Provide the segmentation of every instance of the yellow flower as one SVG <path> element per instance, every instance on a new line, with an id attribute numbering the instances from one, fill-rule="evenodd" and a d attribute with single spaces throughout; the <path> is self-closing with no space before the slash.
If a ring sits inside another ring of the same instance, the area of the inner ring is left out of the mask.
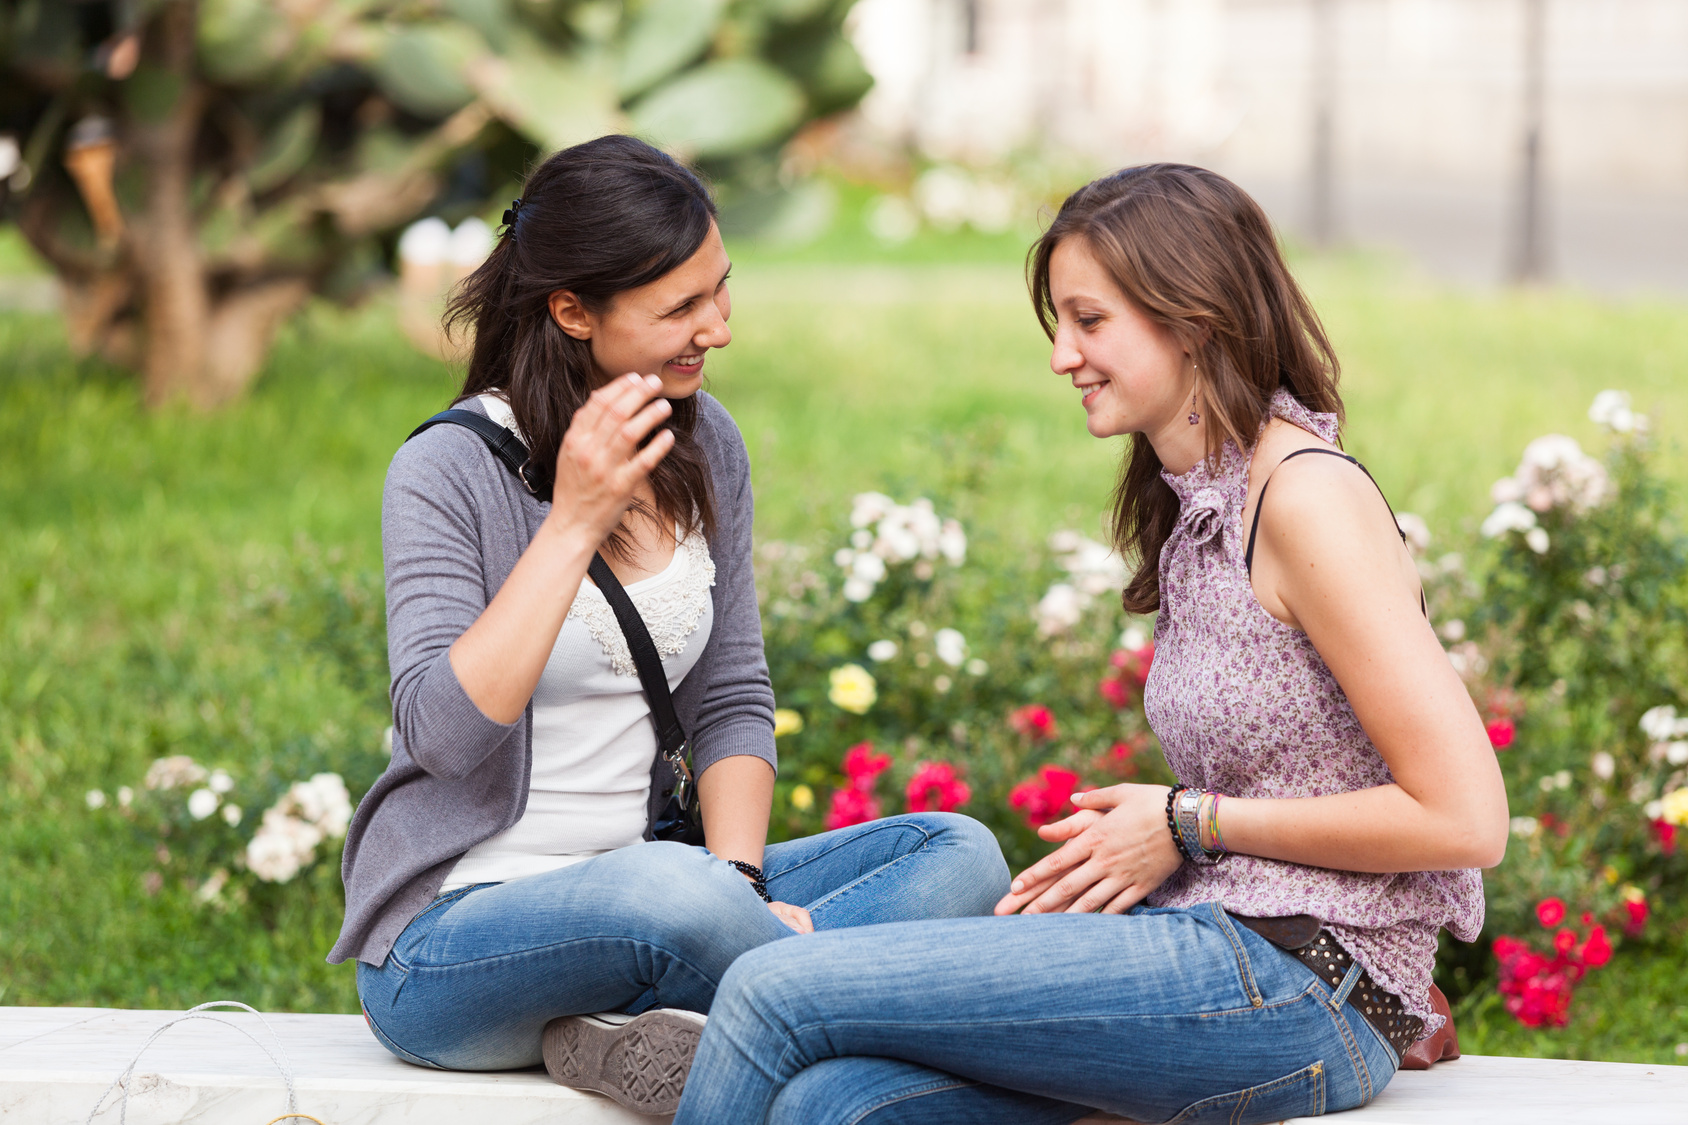
<path id="1" fill-rule="evenodd" d="M 1688 786 L 1674 790 L 1663 797 L 1661 804 L 1661 819 L 1671 824 L 1681 827 L 1688 827 Z"/>
<path id="2" fill-rule="evenodd" d="M 1625 885 L 1620 892 L 1623 899 L 1627 902 L 1636 902 L 1645 901 L 1646 895 L 1640 888 L 1633 885 Z"/>
<path id="3" fill-rule="evenodd" d="M 877 699 L 876 683 L 872 675 L 859 665 L 851 663 L 832 670 L 830 674 L 829 700 L 839 708 L 858 715 L 867 713 Z"/>
<path id="4" fill-rule="evenodd" d="M 1621 876 L 1617 868 L 1608 864 L 1603 867 L 1602 874 L 1606 882 L 1610 885 L 1615 885 Z"/>
<path id="5" fill-rule="evenodd" d="M 814 792 L 808 785 L 800 784 L 792 789 L 790 795 L 791 805 L 799 811 L 806 811 L 814 805 Z"/>
<path id="6" fill-rule="evenodd" d="M 776 710 L 774 714 L 774 734 L 776 738 L 801 732 L 804 727 L 804 722 L 800 713 L 794 710 L 781 708 Z"/>

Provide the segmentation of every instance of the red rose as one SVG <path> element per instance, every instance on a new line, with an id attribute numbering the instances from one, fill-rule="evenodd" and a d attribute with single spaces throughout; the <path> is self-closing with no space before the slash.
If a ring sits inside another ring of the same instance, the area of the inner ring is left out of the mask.
<path id="1" fill-rule="evenodd" d="M 870 821 L 879 818 L 879 806 L 874 797 L 864 790 L 853 786 L 833 791 L 830 809 L 823 820 L 826 829 L 833 830 Z"/>
<path id="2" fill-rule="evenodd" d="M 1562 900 L 1556 897 L 1550 897 L 1540 902 L 1536 908 L 1537 919 L 1544 928 L 1551 928 L 1561 924 L 1566 914 L 1566 906 Z"/>
<path id="3" fill-rule="evenodd" d="M 1581 951 L 1582 960 L 1591 968 L 1603 967 L 1611 960 L 1612 949 L 1603 927 L 1596 925 L 1592 929 Z"/>
<path id="4" fill-rule="evenodd" d="M 1492 721 L 1486 725 L 1486 732 L 1493 748 L 1501 751 L 1511 745 L 1514 740 L 1516 732 L 1515 726 L 1511 720 L 1503 718 Z"/>
<path id="5" fill-rule="evenodd" d="M 1034 742 L 1042 742 L 1054 737 L 1057 733 L 1057 727 L 1052 713 L 1048 707 L 1036 704 L 1030 704 L 1017 709 L 1009 715 L 1009 724 L 1012 729 Z"/>
<path id="6" fill-rule="evenodd" d="M 1677 829 L 1675 825 L 1661 819 L 1650 821 L 1650 828 L 1662 851 L 1667 854 L 1674 854 Z"/>
<path id="7" fill-rule="evenodd" d="M 864 742 L 847 749 L 841 768 L 854 787 L 868 792 L 873 788 L 876 776 L 891 765 L 891 757 L 883 754 L 874 754 L 872 742 Z"/>
<path id="8" fill-rule="evenodd" d="M 953 766 L 947 763 L 925 763 L 918 767 L 905 790 L 909 812 L 951 811 L 968 801 L 971 795 L 969 785 L 955 777 Z"/>
<path id="9" fill-rule="evenodd" d="M 1625 934 L 1631 938 L 1639 937 L 1643 931 L 1650 912 L 1650 907 L 1646 900 L 1642 899 L 1627 900 L 1624 904 L 1628 919 L 1625 925 Z"/>
<path id="10" fill-rule="evenodd" d="M 1009 806 L 1020 810 L 1030 825 L 1034 828 L 1061 818 L 1072 811 L 1071 796 L 1078 783 L 1078 775 L 1072 771 L 1047 765 L 1040 769 L 1038 777 L 1016 785 L 1009 794 Z"/>
<path id="11" fill-rule="evenodd" d="M 1098 688 L 1100 694 L 1114 709 L 1123 710 L 1129 706 L 1131 699 L 1129 688 L 1122 679 L 1115 677 L 1106 677 L 1099 681 Z"/>

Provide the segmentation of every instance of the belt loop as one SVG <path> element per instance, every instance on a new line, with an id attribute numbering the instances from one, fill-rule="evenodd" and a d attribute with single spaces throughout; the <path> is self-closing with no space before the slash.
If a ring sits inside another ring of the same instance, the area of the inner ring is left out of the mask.
<path id="1" fill-rule="evenodd" d="M 1358 960 L 1351 959 L 1351 963 L 1341 983 L 1331 997 L 1332 1007 L 1339 1008 L 1345 1003 L 1360 977 L 1365 971 Z"/>

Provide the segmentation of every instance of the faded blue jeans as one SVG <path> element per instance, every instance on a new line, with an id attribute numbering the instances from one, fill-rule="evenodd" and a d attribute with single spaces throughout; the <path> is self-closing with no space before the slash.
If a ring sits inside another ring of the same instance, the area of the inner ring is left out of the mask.
<path id="1" fill-rule="evenodd" d="M 800 936 L 769 911 L 742 874 L 702 848 L 667 842 L 641 843 L 548 873 L 443 893 L 408 924 L 379 968 L 359 962 L 356 981 L 366 1016 L 376 1037 L 400 1058 L 420 1065 L 459 1070 L 511 1069 L 538 1065 L 543 1026 L 557 1016 L 605 1011 L 636 1013 L 659 1006 L 709 1012 L 718 983 L 740 953 L 779 939 L 813 940 L 824 930 L 925 918 L 954 918 L 988 913 L 1007 888 L 1008 871 L 994 836 L 978 822 L 958 814 L 926 813 L 888 818 L 766 848 L 763 866 L 771 896 L 809 909 L 818 934 Z"/>
<path id="2" fill-rule="evenodd" d="M 1064 1125 L 1098 1108 L 1146 1122 L 1258 1124 L 1365 1105 L 1390 1080 L 1399 1063 L 1394 1051 L 1346 999 L 1360 970 L 1335 987 L 1212 904 L 1189 908 L 1141 909 L 1125 915 L 1044 915 L 902 923 L 835 932 L 758 948 L 740 958 L 721 983 L 674 1125 Z"/>

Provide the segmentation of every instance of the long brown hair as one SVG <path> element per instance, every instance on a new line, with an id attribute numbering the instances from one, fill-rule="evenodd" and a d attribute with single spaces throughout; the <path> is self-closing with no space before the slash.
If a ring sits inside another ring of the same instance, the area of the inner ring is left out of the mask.
<path id="1" fill-rule="evenodd" d="M 1063 238 L 1080 237 L 1131 303 L 1177 338 L 1195 359 L 1198 395 L 1208 419 L 1208 456 L 1217 458 L 1227 438 L 1246 454 L 1251 451 L 1276 389 L 1285 388 L 1311 411 L 1344 415 L 1337 387 L 1339 364 L 1317 315 L 1289 272 L 1264 212 L 1248 194 L 1224 177 L 1199 167 L 1165 163 L 1128 168 L 1092 182 L 1067 198 L 1051 225 L 1028 253 L 1027 272 L 1035 311 L 1046 334 L 1054 339 L 1057 318 L 1050 289 L 1050 259 Z M 1127 612 L 1146 613 L 1159 608 L 1159 558 L 1179 516 L 1179 500 L 1161 476 L 1162 464 L 1145 434 L 1131 434 L 1113 497 L 1112 532 L 1115 548 L 1136 567 L 1121 597 Z"/>
<path id="2" fill-rule="evenodd" d="M 633 137 L 612 134 L 554 153 L 529 174 L 519 206 L 485 262 L 464 279 L 448 304 L 444 321 L 451 332 L 472 324 L 475 339 L 459 400 L 489 391 L 505 393 L 531 455 L 524 475 L 540 498 L 550 498 L 560 443 L 575 413 L 603 380 L 594 366 L 590 342 L 567 335 L 549 313 L 549 296 L 557 290 L 569 290 L 593 313 L 605 312 L 617 294 L 653 282 L 688 260 L 706 239 L 717 209 L 697 175 L 661 151 Z M 713 535 L 715 522 L 708 459 L 694 435 L 698 414 L 696 396 L 671 401 L 674 446 L 650 474 L 656 510 L 635 504 L 643 514 Z M 629 546 L 619 530 L 606 541 L 605 551 L 622 556 Z"/>

